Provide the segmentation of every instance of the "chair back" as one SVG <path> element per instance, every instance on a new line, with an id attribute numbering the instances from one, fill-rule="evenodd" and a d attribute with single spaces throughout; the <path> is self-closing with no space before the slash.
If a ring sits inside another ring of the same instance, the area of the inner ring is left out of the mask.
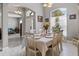
<path id="1" fill-rule="evenodd" d="M 61 43 L 62 41 L 62 36 L 63 36 L 61 31 L 58 35 L 58 43 Z"/>
<path id="2" fill-rule="evenodd" d="M 34 35 L 35 34 L 31 33 L 26 32 L 26 36 L 27 42 L 27 48 L 30 48 L 34 50 L 36 49 L 35 45 L 36 45 L 34 37 Z"/>
<path id="3" fill-rule="evenodd" d="M 33 33 L 29 33 L 27 31 L 25 35 L 27 36 L 25 37 L 30 37 L 34 38 L 34 34 Z"/>
<path id="4" fill-rule="evenodd" d="M 61 36 L 62 38 L 61 33 L 54 33 L 52 42 L 52 46 L 54 46 L 58 45 L 61 41 Z"/>
<path id="5" fill-rule="evenodd" d="M 36 43 L 34 39 L 30 38 L 28 39 L 27 40 L 27 47 L 32 49 L 35 50 L 36 50 Z"/>

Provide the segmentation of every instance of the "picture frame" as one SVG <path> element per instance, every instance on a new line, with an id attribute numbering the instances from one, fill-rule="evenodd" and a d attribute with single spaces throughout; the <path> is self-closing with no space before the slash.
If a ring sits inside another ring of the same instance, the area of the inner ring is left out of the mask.
<path id="1" fill-rule="evenodd" d="M 38 16 L 38 22 L 43 22 L 43 16 Z"/>
<path id="2" fill-rule="evenodd" d="M 76 19 L 76 14 L 73 14 L 69 16 L 69 19 Z"/>
<path id="3" fill-rule="evenodd" d="M 49 18 L 45 18 L 45 22 L 49 22 Z"/>

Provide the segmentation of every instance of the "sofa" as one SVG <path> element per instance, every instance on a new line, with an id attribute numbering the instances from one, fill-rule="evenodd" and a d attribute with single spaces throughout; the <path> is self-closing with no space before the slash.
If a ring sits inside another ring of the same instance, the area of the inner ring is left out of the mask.
<path id="1" fill-rule="evenodd" d="M 11 28 L 8 28 L 8 32 L 9 36 L 11 34 L 19 33 L 19 28 L 16 27 L 15 29 Z"/>

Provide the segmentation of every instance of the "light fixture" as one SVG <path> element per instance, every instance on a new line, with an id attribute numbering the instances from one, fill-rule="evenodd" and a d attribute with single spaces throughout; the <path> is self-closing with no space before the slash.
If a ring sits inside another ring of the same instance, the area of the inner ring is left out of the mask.
<path id="1" fill-rule="evenodd" d="M 22 20 L 20 20 L 20 25 L 22 22 Z"/>
<path id="2" fill-rule="evenodd" d="M 52 3 L 44 3 L 43 6 L 46 7 L 52 7 Z"/>
<path id="3" fill-rule="evenodd" d="M 47 3 L 44 3 L 43 6 L 46 7 L 48 6 Z"/>
<path id="4" fill-rule="evenodd" d="M 32 15 L 34 15 L 33 11 L 31 14 Z"/>
<path id="5" fill-rule="evenodd" d="M 48 3 L 48 7 L 52 7 L 52 3 Z"/>
<path id="6" fill-rule="evenodd" d="M 35 14 L 30 10 L 29 9 L 26 13 L 26 16 L 33 16 Z"/>
<path id="7" fill-rule="evenodd" d="M 18 11 L 13 11 L 17 14 L 22 14 L 22 12 Z"/>

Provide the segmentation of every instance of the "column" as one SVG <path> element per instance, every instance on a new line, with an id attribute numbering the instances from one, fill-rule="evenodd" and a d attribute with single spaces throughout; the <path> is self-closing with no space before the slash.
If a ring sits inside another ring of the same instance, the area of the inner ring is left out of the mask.
<path id="1" fill-rule="evenodd" d="M 3 44 L 3 48 L 8 47 L 8 12 L 7 3 L 3 3 L 2 6 L 2 17 L 1 15 L 2 19 L 2 36 Z"/>
<path id="2" fill-rule="evenodd" d="M 25 31 L 26 27 L 25 28 L 26 24 L 26 9 L 24 8 L 22 8 L 23 13 L 22 16 L 22 35 L 25 35 Z"/>

